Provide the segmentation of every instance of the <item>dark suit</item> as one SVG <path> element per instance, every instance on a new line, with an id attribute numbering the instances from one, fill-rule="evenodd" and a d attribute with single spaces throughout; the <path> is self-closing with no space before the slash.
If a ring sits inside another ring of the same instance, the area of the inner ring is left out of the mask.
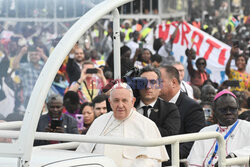
<path id="1" fill-rule="evenodd" d="M 185 93 L 181 92 L 176 102 L 177 103 L 175 103 L 179 110 L 181 118 L 181 125 L 180 134 L 195 133 L 200 131 L 205 125 L 205 119 L 203 110 L 201 106 L 194 100 L 188 97 Z M 184 143 L 180 144 L 180 157 L 181 159 L 186 158 L 189 154 L 190 151 L 193 144 L 193 142 L 187 142 L 189 143 Z"/>
<path id="2" fill-rule="evenodd" d="M 62 114 L 62 127 L 64 127 L 64 133 L 78 134 L 77 121 L 71 116 L 64 114 Z M 49 121 L 50 119 L 48 114 L 41 116 L 38 123 L 37 132 L 45 132 L 46 127 L 47 128 L 50 121 Z M 50 142 L 49 141 L 41 140 L 35 140 L 34 145 L 41 145 L 50 144 Z"/>
<path id="3" fill-rule="evenodd" d="M 160 132 L 162 137 L 164 137 L 178 134 L 179 133 L 180 125 L 180 116 L 178 110 L 178 109 L 175 104 L 167 102 L 159 98 L 158 98 L 155 104 L 151 110 L 151 112 L 148 118 L 155 122 Z M 139 105 L 140 100 L 139 100 L 135 103 L 135 107 L 138 107 Z"/>
<path id="4" fill-rule="evenodd" d="M 180 119 L 180 115 L 177 107 L 174 103 L 170 103 L 158 98 L 151 111 L 149 118 L 150 119 L 156 124 L 160 132 L 162 137 L 165 137 L 173 135 L 177 135 L 179 132 L 181 124 Z M 166 149 L 170 157 L 171 157 L 171 145 L 166 145 Z M 135 104 L 136 109 L 139 105 L 140 100 L 137 100 Z"/>
<path id="5" fill-rule="evenodd" d="M 76 81 L 80 78 L 81 72 L 81 70 L 79 66 L 75 61 L 74 59 L 70 58 L 69 57 L 66 67 L 66 71 L 68 75 L 70 83 L 70 84 L 75 81 Z"/>

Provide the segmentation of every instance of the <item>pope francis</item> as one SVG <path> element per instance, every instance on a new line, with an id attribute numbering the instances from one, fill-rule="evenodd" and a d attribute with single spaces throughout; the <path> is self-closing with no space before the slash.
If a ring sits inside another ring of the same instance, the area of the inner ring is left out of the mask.
<path id="1" fill-rule="evenodd" d="M 113 112 L 110 112 L 99 117 L 95 120 L 88 131 L 86 135 L 99 136 L 108 136 L 129 138 L 140 139 L 152 139 L 161 138 L 160 132 L 154 122 L 137 112 L 133 107 L 135 100 L 132 89 L 125 83 L 118 83 L 114 85 L 110 92 L 110 96 L 109 101 Z M 81 143 L 76 151 L 83 152 L 103 154 L 113 159 L 118 167 L 160 167 L 162 161 L 167 161 L 169 158 L 164 146 L 148 147 L 143 147 L 125 146 L 115 145 L 88 143 Z"/>

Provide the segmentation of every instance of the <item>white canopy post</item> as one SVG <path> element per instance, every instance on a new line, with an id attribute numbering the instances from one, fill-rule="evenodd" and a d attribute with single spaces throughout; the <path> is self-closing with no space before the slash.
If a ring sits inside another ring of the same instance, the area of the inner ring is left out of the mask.
<path id="1" fill-rule="evenodd" d="M 114 50 L 113 54 L 114 60 L 114 79 L 121 79 L 121 64 L 120 47 L 120 18 L 118 9 L 115 9 L 113 12 L 113 40 Z"/>

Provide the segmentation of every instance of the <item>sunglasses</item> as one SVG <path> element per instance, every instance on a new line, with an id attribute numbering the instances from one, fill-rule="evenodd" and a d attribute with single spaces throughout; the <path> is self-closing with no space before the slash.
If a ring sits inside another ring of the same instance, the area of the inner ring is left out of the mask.
<path id="1" fill-rule="evenodd" d="M 153 80 L 148 80 L 149 83 L 153 85 L 157 83 L 157 80 L 151 79 Z"/>
<path id="2" fill-rule="evenodd" d="M 232 113 L 236 113 L 238 111 L 237 108 L 233 107 L 226 107 L 224 108 L 219 108 L 218 111 L 224 114 L 228 112 L 228 111 Z"/>
<path id="3" fill-rule="evenodd" d="M 147 80 L 147 82 L 148 84 L 144 86 L 146 87 L 156 89 L 162 88 L 161 87 L 162 80 L 158 80 L 150 79 L 152 80 Z"/>
<path id="4" fill-rule="evenodd" d="M 152 85 L 159 84 L 161 84 L 163 81 L 160 79 L 156 79 L 158 80 L 151 79 L 153 80 L 148 80 L 148 83 Z"/>

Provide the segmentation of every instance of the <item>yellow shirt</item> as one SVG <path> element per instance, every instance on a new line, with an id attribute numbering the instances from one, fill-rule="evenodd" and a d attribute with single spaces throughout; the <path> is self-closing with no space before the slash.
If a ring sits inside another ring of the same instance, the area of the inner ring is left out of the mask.
<path id="1" fill-rule="evenodd" d="M 246 73 L 239 72 L 238 70 L 230 69 L 229 81 L 230 80 L 238 80 L 239 82 L 239 87 L 233 87 L 232 86 L 231 91 L 233 90 L 240 91 L 250 91 L 250 76 L 249 74 L 245 72 Z"/>

